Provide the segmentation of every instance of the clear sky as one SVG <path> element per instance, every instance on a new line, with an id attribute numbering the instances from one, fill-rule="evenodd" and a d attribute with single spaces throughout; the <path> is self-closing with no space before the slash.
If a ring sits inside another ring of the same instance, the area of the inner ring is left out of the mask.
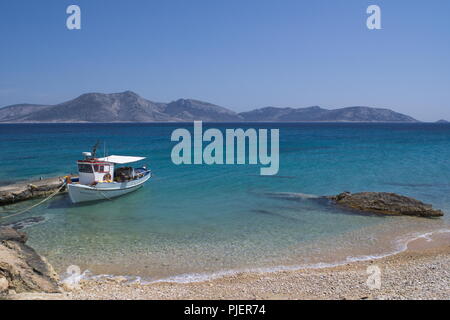
<path id="1" fill-rule="evenodd" d="M 263 106 L 303 107 L 317 105 L 328 108 L 360 105 L 391 108 L 425 121 L 433 121 L 443 118 L 450 119 L 450 0 L 371 0 L 221 0 L 133 0 L 129 1 L 103 0 L 0 0 L 0 106 L 25 102 L 48 104 L 58 103 L 88 92 L 116 92 L 131 90 L 150 100 L 166 102 L 180 98 L 194 98 L 224 106 L 236 111 L 244 111 Z M 70 31 L 66 28 L 66 9 L 71 3 L 81 6 L 82 30 Z M 366 8 L 372 4 L 380 5 L 382 12 L 382 30 L 368 30 L 366 26 Z"/>

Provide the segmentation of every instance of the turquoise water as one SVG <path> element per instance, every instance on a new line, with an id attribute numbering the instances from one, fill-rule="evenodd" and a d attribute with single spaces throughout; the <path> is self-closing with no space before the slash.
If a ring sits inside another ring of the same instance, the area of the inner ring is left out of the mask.
<path id="1" fill-rule="evenodd" d="M 385 254 L 400 249 L 401 241 L 420 233 L 449 228 L 449 213 L 442 219 L 433 220 L 410 217 L 387 217 L 360 215 L 338 209 L 313 196 L 335 194 L 344 191 L 390 191 L 417 198 L 450 213 L 450 126 L 442 124 L 210 124 L 203 127 L 232 128 L 280 128 L 280 170 L 277 176 L 259 176 L 259 165 L 206 166 L 175 166 L 170 159 L 171 150 L 175 143 L 169 141 L 172 130 L 181 127 L 192 128 L 192 124 L 72 124 L 0 125 L 0 185 L 14 180 L 67 174 L 76 171 L 75 161 L 99 139 L 106 142 L 109 154 L 137 155 L 149 157 L 141 164 L 148 164 L 155 176 L 139 191 L 114 200 L 85 205 L 72 205 L 66 195 L 57 197 L 23 216 L 1 222 L 7 223 L 30 217 L 44 217 L 45 221 L 29 225 L 26 230 L 30 237 L 30 244 L 47 257 L 61 274 L 70 265 L 78 265 L 97 274 L 139 275 L 152 280 L 178 276 L 186 280 L 193 274 L 209 275 L 232 270 L 304 266 L 335 262 Z M 1 216 L 32 204 L 28 202 L 0 209 Z"/>

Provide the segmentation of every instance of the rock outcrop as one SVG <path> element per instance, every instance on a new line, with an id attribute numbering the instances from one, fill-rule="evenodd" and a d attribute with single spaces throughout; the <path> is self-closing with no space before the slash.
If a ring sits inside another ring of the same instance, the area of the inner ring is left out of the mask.
<path id="1" fill-rule="evenodd" d="M 5 227 L 0 227 L 0 295 L 5 295 L 9 292 L 23 293 L 26 292 L 34 292 L 57 293 L 61 291 L 58 282 L 59 280 L 57 274 L 51 265 L 33 249 L 25 244 L 27 240 L 26 234 L 11 228 Z"/>
<path id="2" fill-rule="evenodd" d="M 6 205 L 36 198 L 44 197 L 49 195 L 53 193 L 62 187 L 64 183 L 64 178 L 60 177 L 51 178 L 28 182 L 20 182 L 10 185 L 0 187 L 0 205 Z M 64 187 L 61 191 L 62 192 L 66 191 Z"/>
<path id="3" fill-rule="evenodd" d="M 369 212 L 387 215 L 403 215 L 423 217 L 440 217 L 445 214 L 441 210 L 433 209 L 432 205 L 424 203 L 415 199 L 393 193 L 379 192 L 362 192 L 353 194 L 349 192 L 345 192 L 335 196 L 329 197 L 333 202 L 341 206 L 352 209 Z"/>

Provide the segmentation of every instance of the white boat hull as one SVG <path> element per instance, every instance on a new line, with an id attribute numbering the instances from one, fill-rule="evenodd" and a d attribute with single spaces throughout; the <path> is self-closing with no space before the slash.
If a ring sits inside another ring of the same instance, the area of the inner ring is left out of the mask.
<path id="1" fill-rule="evenodd" d="M 149 172 L 141 178 L 121 183 L 117 182 L 107 183 L 99 183 L 95 186 L 91 186 L 80 184 L 68 184 L 67 186 L 70 199 L 73 203 L 77 203 L 94 201 L 103 200 L 110 200 L 117 197 L 127 194 L 136 190 L 143 186 L 143 185 L 151 176 L 150 172 Z"/>

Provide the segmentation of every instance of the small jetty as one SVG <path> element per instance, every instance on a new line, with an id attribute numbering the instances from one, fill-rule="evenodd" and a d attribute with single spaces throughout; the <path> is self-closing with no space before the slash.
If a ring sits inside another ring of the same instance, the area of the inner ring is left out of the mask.
<path id="1" fill-rule="evenodd" d="M 66 178 L 62 176 L 61 177 L 47 178 L 39 180 L 31 181 L 25 181 L 19 182 L 4 186 L 0 186 L 0 206 L 8 205 L 11 204 L 27 200 L 44 197 L 48 196 L 56 192 L 61 188 L 60 192 L 63 193 L 67 191 L 65 185 Z"/>

